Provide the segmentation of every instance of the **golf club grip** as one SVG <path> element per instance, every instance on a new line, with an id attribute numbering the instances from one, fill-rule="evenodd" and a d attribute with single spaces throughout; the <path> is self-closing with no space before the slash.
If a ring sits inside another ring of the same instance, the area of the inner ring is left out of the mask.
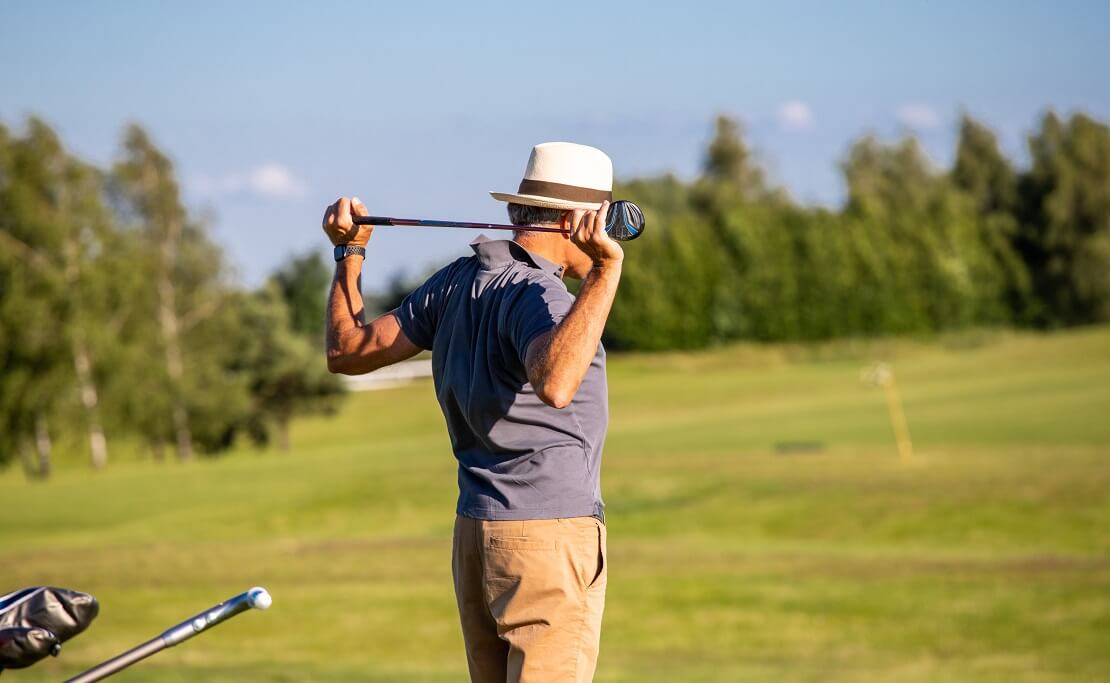
<path id="1" fill-rule="evenodd" d="M 236 615 L 248 610 L 252 607 L 252 591 L 247 591 L 231 598 L 188 619 L 165 631 L 160 637 L 166 642 L 166 647 L 172 647 Z"/>
<path id="2" fill-rule="evenodd" d="M 357 225 L 389 226 L 394 224 L 392 217 L 374 216 L 353 216 L 353 223 Z"/>

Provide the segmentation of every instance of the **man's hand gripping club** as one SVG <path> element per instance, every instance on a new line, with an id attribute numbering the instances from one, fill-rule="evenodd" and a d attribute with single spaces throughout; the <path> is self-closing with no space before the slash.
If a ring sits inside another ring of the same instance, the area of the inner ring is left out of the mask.
<path id="1" fill-rule="evenodd" d="M 369 215 L 367 208 L 357 197 L 351 198 L 341 197 L 334 203 L 327 207 L 322 222 L 322 228 L 333 245 L 337 246 L 346 244 L 365 247 L 373 231 L 373 226 L 357 225 L 353 223 L 352 215 L 359 216 Z"/>
<path id="2" fill-rule="evenodd" d="M 605 230 L 605 226 L 610 202 L 606 201 L 595 211 L 578 209 L 570 212 L 564 222 L 564 228 L 570 230 L 569 237 L 593 262 L 596 267 L 622 263 L 624 256 L 623 250 L 619 243 L 611 238 Z"/>

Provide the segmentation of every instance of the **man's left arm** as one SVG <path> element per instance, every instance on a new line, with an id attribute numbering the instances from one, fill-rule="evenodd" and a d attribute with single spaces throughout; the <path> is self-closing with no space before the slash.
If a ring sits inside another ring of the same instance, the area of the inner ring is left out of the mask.
<path id="1" fill-rule="evenodd" d="M 328 301 L 326 325 L 326 345 L 327 365 L 330 372 L 351 375 L 363 374 L 406 359 L 415 355 L 421 350 L 406 336 L 393 313 L 386 313 L 367 324 L 361 290 L 361 270 L 365 256 L 352 254 L 337 262 Z M 369 215 L 366 207 L 357 199 L 341 198 L 328 208 L 323 219 L 323 228 L 334 244 L 352 244 L 365 247 L 372 232 L 371 226 L 354 226 L 351 215 Z"/>

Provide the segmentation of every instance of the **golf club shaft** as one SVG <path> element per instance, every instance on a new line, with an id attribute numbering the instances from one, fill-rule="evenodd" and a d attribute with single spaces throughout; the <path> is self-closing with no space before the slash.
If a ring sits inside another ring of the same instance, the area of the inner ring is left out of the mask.
<path id="1" fill-rule="evenodd" d="M 560 228 L 533 225 L 519 226 L 505 224 L 477 223 L 466 222 L 399 218 L 376 216 L 353 216 L 353 222 L 359 225 L 392 226 L 463 228 L 468 229 L 515 230 L 569 234 L 569 231 Z"/>
<path id="2" fill-rule="evenodd" d="M 169 647 L 161 636 L 159 636 L 143 643 L 92 668 L 75 677 L 69 679 L 64 683 L 88 683 L 101 680 L 158 652 Z"/>
<path id="3" fill-rule="evenodd" d="M 177 645 L 222 622 L 253 607 L 266 610 L 270 603 L 270 596 L 264 589 L 256 587 L 218 604 L 172 627 L 161 634 L 66 681 L 65 683 L 88 683 L 101 680 L 162 650 Z"/>

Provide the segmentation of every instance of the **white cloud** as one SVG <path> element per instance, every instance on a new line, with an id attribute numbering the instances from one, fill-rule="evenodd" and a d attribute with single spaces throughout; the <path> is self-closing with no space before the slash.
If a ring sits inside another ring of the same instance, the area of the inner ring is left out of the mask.
<path id="1" fill-rule="evenodd" d="M 909 128 L 922 129 L 931 129 L 938 128 L 942 122 L 942 117 L 936 110 L 928 105 L 919 103 L 910 103 L 899 107 L 896 113 L 896 117 L 899 123 Z"/>
<path id="2" fill-rule="evenodd" d="M 777 118 L 780 126 L 786 130 L 807 130 L 813 128 L 815 122 L 812 111 L 807 103 L 798 100 L 794 100 L 783 103 L 778 110 Z"/>
<path id="3" fill-rule="evenodd" d="M 307 191 L 307 185 L 287 167 L 277 163 L 263 163 L 243 173 L 232 173 L 221 176 L 195 176 L 190 184 L 193 190 L 203 196 L 233 195 L 248 194 L 271 198 L 295 198 L 303 196 Z"/>
<path id="4" fill-rule="evenodd" d="M 285 196 L 298 196 L 303 194 L 305 190 L 304 184 L 287 168 L 279 164 L 272 163 L 259 166 L 252 170 L 248 177 L 248 184 L 253 191 L 259 194 L 276 197 Z"/>

